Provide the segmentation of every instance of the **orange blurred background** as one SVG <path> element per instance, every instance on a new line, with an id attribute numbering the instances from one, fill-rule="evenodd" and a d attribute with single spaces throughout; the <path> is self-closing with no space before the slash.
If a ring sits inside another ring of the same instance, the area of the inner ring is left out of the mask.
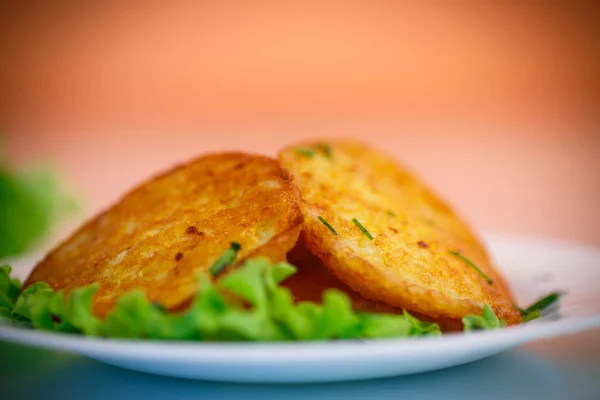
<path id="1" fill-rule="evenodd" d="M 87 215 L 109 204 L 134 183 L 174 163 L 215 149 L 241 149 L 272 154 L 283 144 L 303 137 L 346 136 L 362 139 L 396 155 L 445 195 L 479 230 L 539 235 L 600 246 L 600 40 L 598 7 L 561 2 L 512 3 L 363 1 L 234 2 L 230 1 L 164 2 L 69 2 L 0 4 L 0 124 L 8 136 L 9 157 L 17 163 L 44 157 L 53 159 L 88 200 Z"/>

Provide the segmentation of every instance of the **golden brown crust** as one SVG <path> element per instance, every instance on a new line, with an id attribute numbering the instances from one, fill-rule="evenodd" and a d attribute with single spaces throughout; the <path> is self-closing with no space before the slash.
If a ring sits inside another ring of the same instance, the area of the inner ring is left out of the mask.
<path id="1" fill-rule="evenodd" d="M 94 303 L 94 311 L 102 317 L 107 313 L 120 295 L 134 288 L 142 288 L 151 301 L 155 301 L 172 310 L 186 302 L 196 289 L 198 273 L 207 271 L 217 258 L 235 241 L 242 245 L 238 261 L 253 255 L 265 256 L 275 261 L 282 261 L 297 240 L 302 221 L 302 217 L 298 203 L 298 189 L 276 160 L 267 157 L 240 153 L 219 153 L 205 156 L 176 167 L 145 182 L 124 196 L 118 203 L 83 226 L 37 265 L 25 283 L 25 287 L 35 282 L 44 281 L 54 288 L 67 291 L 96 282 L 100 284 Z"/>
<path id="2" fill-rule="evenodd" d="M 354 310 L 366 312 L 396 314 L 402 313 L 403 309 L 392 307 L 380 301 L 366 299 L 343 283 L 326 268 L 318 257 L 310 253 L 306 245 L 306 239 L 302 233 L 296 245 L 288 254 L 287 260 L 297 267 L 297 273 L 285 280 L 282 285 L 290 290 L 296 302 L 308 301 L 321 304 L 325 290 L 336 289 L 346 294 L 350 299 Z M 463 326 L 461 321 L 445 318 L 435 318 L 412 311 L 410 313 L 419 319 L 437 323 L 444 332 L 462 331 Z"/>
<path id="3" fill-rule="evenodd" d="M 301 191 L 301 207 L 305 220 L 303 229 L 309 250 L 318 256 L 330 271 L 344 283 L 367 299 L 383 302 L 394 308 L 402 308 L 431 317 L 458 320 L 469 314 L 480 314 L 485 303 L 489 304 L 500 318 L 504 318 L 509 323 L 516 323 L 520 318 L 508 288 L 499 272 L 493 267 L 483 246 L 464 221 L 429 188 L 385 154 L 353 141 L 339 140 L 328 142 L 332 157 L 319 150 L 311 158 L 297 151 L 297 147 L 319 149 L 319 142 L 302 143 L 285 149 L 278 155 L 284 168 L 290 171 Z M 449 251 L 457 251 L 469 258 L 495 282 L 491 286 L 469 266 Z M 371 241 L 351 221 L 357 219 L 375 238 Z M 317 217 L 322 216 L 340 235 L 334 235 Z"/>

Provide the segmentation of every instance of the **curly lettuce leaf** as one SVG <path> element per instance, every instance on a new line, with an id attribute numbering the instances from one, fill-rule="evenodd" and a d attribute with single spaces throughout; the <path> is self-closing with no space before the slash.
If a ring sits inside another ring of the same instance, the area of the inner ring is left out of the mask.
<path id="1" fill-rule="evenodd" d="M 11 267 L 8 265 L 2 265 L 0 268 L 0 309 L 12 309 L 19 296 L 21 288 L 21 284 L 19 280 L 11 278 Z"/>
<path id="2" fill-rule="evenodd" d="M 441 335 L 441 331 L 438 325 L 434 323 L 426 321 L 422 321 L 409 314 L 405 309 L 403 312 L 405 318 L 410 324 L 410 336 L 417 336 L 430 335 L 432 336 Z"/>
<path id="3" fill-rule="evenodd" d="M 113 309 L 104 319 L 97 318 L 92 311 L 92 300 L 98 286 L 92 285 L 76 289 L 67 294 L 62 291 L 55 291 L 45 283 L 35 283 L 19 294 L 20 285 L 10 278 L 10 266 L 0 267 L 0 317 L 25 321 L 36 329 L 58 332 L 77 333 L 90 336 L 136 339 L 224 341 L 305 341 L 427 336 L 442 335 L 438 324 L 419 320 L 405 311 L 402 315 L 355 312 L 346 294 L 333 289 L 324 292 L 322 304 L 303 302 L 296 304 L 290 291 L 279 284 L 297 270 L 288 263 L 272 263 L 265 259 L 248 260 L 240 267 L 214 283 L 208 275 L 200 274 L 198 282 L 198 290 L 189 307 L 181 312 L 169 312 L 159 304 L 151 302 L 142 290 L 134 290 L 122 296 Z M 466 331 L 495 328 L 503 325 L 487 305 L 481 316 L 470 316 L 463 319 Z"/>
<path id="4" fill-rule="evenodd" d="M 362 327 L 363 336 L 366 338 L 391 337 L 405 337 L 410 336 L 411 330 L 411 323 L 404 318 L 397 318 L 396 315 L 363 313 L 359 315 Z"/>
<path id="5" fill-rule="evenodd" d="M 506 322 L 498 318 L 493 311 L 489 305 L 485 304 L 483 308 L 483 311 L 481 316 L 470 315 L 463 318 L 462 320 L 465 332 L 475 331 L 480 330 L 488 330 L 500 328 L 506 326 Z"/>

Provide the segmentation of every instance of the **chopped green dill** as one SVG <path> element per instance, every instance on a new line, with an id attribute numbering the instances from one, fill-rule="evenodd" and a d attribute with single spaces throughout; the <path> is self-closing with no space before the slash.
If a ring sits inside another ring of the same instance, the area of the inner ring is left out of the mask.
<path id="1" fill-rule="evenodd" d="M 315 147 L 317 151 L 319 151 L 323 153 L 327 158 L 332 158 L 332 151 L 331 146 L 325 143 L 318 143 Z"/>
<path id="2" fill-rule="evenodd" d="M 337 231 L 322 217 L 320 216 L 318 216 L 318 218 L 330 231 L 336 235 L 338 235 Z"/>
<path id="3" fill-rule="evenodd" d="M 478 274 L 486 280 L 489 285 L 493 285 L 493 281 L 470 260 L 461 254 L 455 251 L 450 251 L 450 254 L 454 255 L 462 260 L 475 270 Z"/>
<path id="4" fill-rule="evenodd" d="M 371 240 L 375 239 L 373 237 L 361 223 L 355 218 L 353 218 L 353 222 L 362 232 L 365 236 Z"/>
<path id="5" fill-rule="evenodd" d="M 296 147 L 296 149 L 295 149 L 297 153 L 303 156 L 310 158 L 314 157 L 315 153 L 316 153 L 315 150 L 310 149 L 302 147 Z"/>
<path id="6" fill-rule="evenodd" d="M 391 216 L 391 217 L 395 217 L 397 216 L 391 209 L 387 209 L 389 210 L 386 210 L 387 214 Z"/>
<path id="7" fill-rule="evenodd" d="M 241 250 L 241 245 L 236 242 L 232 242 L 229 249 L 224 252 L 216 261 L 210 268 L 210 272 L 212 276 L 216 276 L 222 272 L 223 272 L 226 267 L 230 265 L 236 260 L 238 252 Z"/>

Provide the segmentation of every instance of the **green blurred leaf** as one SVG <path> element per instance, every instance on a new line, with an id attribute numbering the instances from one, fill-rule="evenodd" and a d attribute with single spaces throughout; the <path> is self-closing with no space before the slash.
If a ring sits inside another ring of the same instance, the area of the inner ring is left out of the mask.
<path id="1" fill-rule="evenodd" d="M 77 208 L 76 201 L 71 197 L 66 195 L 56 174 L 48 167 L 31 168 L 27 170 L 13 170 L 3 163 L 2 154 L 0 156 L 0 218 L 0 258 L 19 255 L 28 251 L 47 236 L 58 221 L 74 213 Z"/>

